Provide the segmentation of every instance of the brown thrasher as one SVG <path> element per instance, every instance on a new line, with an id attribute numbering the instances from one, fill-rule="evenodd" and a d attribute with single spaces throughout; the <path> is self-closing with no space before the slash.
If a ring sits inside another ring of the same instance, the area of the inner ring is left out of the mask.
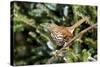
<path id="1" fill-rule="evenodd" d="M 47 28 L 49 32 L 52 39 L 53 43 L 55 43 L 59 46 L 63 46 L 64 45 L 72 38 L 73 34 L 73 32 L 75 29 L 77 27 L 84 22 L 87 21 L 88 17 L 85 17 L 81 19 L 73 25 L 69 27 L 61 26 L 59 26 L 53 23 L 47 25 L 49 26 Z"/>

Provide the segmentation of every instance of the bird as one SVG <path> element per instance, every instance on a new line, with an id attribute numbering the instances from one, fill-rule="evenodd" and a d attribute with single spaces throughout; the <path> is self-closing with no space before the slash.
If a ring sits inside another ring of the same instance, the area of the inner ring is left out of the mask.
<path id="1" fill-rule="evenodd" d="M 85 17 L 79 20 L 73 25 L 68 27 L 64 26 L 60 25 L 62 26 L 60 26 L 54 23 L 49 23 L 47 27 L 47 29 L 50 35 L 52 42 L 58 45 L 58 46 L 62 46 L 66 44 L 67 44 L 67 42 L 71 40 L 73 36 L 73 33 L 75 29 L 76 28 L 82 24 L 84 22 L 88 20 L 88 17 Z"/>

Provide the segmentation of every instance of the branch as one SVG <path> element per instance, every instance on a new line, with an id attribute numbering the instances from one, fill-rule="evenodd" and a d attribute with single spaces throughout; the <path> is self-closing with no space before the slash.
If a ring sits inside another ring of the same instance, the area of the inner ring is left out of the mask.
<path id="1" fill-rule="evenodd" d="M 53 60 L 53 59 L 59 55 L 62 51 L 63 49 L 67 49 L 65 48 L 71 46 L 71 44 L 69 43 L 71 43 L 76 39 L 90 30 L 94 28 L 96 28 L 97 24 L 94 24 L 92 25 L 87 28 L 83 30 L 77 35 L 72 38 L 69 42 L 66 43 L 68 44 L 66 44 L 59 50 L 55 53 L 55 55 L 50 58 L 47 63 L 50 64 Z"/>
<path id="2" fill-rule="evenodd" d="M 84 34 L 90 30 L 94 28 L 96 28 L 97 24 L 94 24 L 92 25 L 87 28 L 83 30 L 77 35 L 74 37 L 68 42 L 66 42 L 68 43 L 64 45 L 63 48 L 65 48 L 66 47 L 71 45 L 69 44 L 77 38 Z"/>

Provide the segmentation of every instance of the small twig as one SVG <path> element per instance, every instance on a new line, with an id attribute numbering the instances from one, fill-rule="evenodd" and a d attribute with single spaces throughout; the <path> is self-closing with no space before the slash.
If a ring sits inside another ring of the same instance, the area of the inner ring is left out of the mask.
<path id="1" fill-rule="evenodd" d="M 59 56 L 57 55 L 62 52 L 63 49 L 67 49 L 65 48 L 71 46 L 71 44 L 69 44 L 79 37 L 84 34 L 88 31 L 94 28 L 96 28 L 97 24 L 94 24 L 89 27 L 83 30 L 77 35 L 72 38 L 69 42 L 66 42 L 68 43 L 64 45 L 61 49 L 56 52 L 56 55 L 52 56 L 48 61 L 48 64 L 50 64 L 54 58 L 55 56 Z M 53 58 L 53 59 L 52 60 L 52 58 Z"/>
<path id="2" fill-rule="evenodd" d="M 51 63 L 55 58 L 55 56 L 53 56 L 48 60 L 47 64 L 51 64 Z"/>

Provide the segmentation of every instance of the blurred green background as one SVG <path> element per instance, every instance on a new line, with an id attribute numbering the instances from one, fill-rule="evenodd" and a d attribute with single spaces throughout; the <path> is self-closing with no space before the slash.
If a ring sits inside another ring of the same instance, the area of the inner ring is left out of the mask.
<path id="1" fill-rule="evenodd" d="M 46 26 L 49 23 L 56 23 L 57 25 L 70 26 L 72 25 L 82 17 L 88 16 L 89 18 L 89 22 L 84 23 L 77 28 L 76 28 L 74 32 L 74 36 L 76 35 L 82 30 L 95 23 L 97 23 L 97 8 L 96 6 L 80 5 L 59 4 L 53 3 L 42 3 L 28 2 L 14 1 L 12 2 L 11 3 L 11 26 L 13 33 L 13 42 L 14 42 L 12 46 L 13 46 L 12 51 L 13 51 L 13 55 L 11 56 L 13 59 L 13 65 L 25 65 L 42 64 L 46 64 L 49 58 L 50 59 L 52 56 L 52 51 L 55 51 L 57 47 L 56 45 L 52 44 L 51 39 L 50 41 L 49 35 L 47 31 Z M 72 46 L 64 51 L 64 55 L 63 53 L 60 57 L 55 58 L 52 62 L 53 63 L 70 63 L 79 62 L 96 61 L 97 59 L 97 29 L 92 29 L 83 35 L 79 38 L 75 40 L 72 42 Z"/>

